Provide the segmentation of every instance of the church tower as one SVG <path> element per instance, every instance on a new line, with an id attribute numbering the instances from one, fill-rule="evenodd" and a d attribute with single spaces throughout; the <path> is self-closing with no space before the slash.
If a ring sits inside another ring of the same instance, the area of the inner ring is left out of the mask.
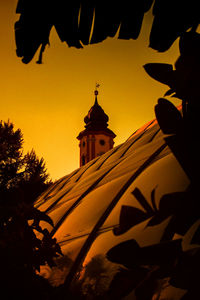
<path id="1" fill-rule="evenodd" d="M 109 119 L 100 105 L 99 105 L 97 97 L 98 93 L 97 87 L 100 85 L 96 85 L 96 89 L 94 93 L 95 95 L 95 100 L 94 104 L 89 111 L 87 115 L 84 119 L 85 124 L 85 130 L 80 132 L 77 138 L 80 142 L 79 144 L 80 150 L 80 166 L 84 165 L 88 162 L 96 157 L 101 155 L 113 148 L 114 143 L 113 139 L 117 136 L 111 130 L 107 128 L 108 124 L 107 123 Z"/>

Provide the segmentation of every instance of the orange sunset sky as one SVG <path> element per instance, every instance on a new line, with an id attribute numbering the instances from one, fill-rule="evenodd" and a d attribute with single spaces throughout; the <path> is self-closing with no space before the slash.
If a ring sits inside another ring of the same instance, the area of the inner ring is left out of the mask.
<path id="1" fill-rule="evenodd" d="M 84 129 L 83 119 L 94 102 L 94 92 L 96 81 L 100 84 L 98 100 L 100 104 L 109 117 L 109 128 L 116 133 L 115 145 L 122 143 L 137 129 L 146 122 L 154 118 L 154 107 L 158 98 L 162 96 L 167 89 L 167 87 L 151 79 L 145 72 L 142 66 L 149 62 L 159 62 L 174 63 L 178 55 L 178 45 L 177 40 L 167 53 L 158 53 L 148 47 L 148 37 L 152 18 L 150 13 L 146 14 L 139 39 L 126 41 L 114 39 L 108 39 L 102 43 L 87 46 L 83 49 L 70 48 L 59 40 L 55 30 L 52 30 L 50 37 L 50 47 L 47 47 L 43 57 L 43 64 L 39 65 L 35 63 L 38 57 L 38 52 L 32 62 L 25 66 L 15 54 L 14 23 L 19 17 L 15 12 L 17 0 L 0 0 L 0 36 L 1 40 L 0 49 L 1 80 L 0 81 L 1 100 L 0 119 L 6 121 L 10 119 L 15 125 L 15 129 L 20 128 L 24 136 L 24 151 L 26 152 L 34 148 L 39 157 L 44 156 L 49 174 L 53 180 L 58 179 L 79 167 L 79 150 L 77 136 L 80 131 Z M 176 100 L 175 105 L 181 102 Z"/>

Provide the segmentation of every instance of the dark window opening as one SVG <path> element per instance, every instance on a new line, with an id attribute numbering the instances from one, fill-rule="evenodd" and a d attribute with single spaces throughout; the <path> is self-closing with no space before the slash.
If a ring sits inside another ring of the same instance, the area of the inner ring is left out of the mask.
<path id="1" fill-rule="evenodd" d="M 105 140 L 102 139 L 99 141 L 100 145 L 103 145 L 101 146 L 105 145 Z"/>
<path id="2" fill-rule="evenodd" d="M 85 147 L 85 141 L 83 141 L 82 146 Z"/>
<path id="3" fill-rule="evenodd" d="M 85 156 L 83 154 L 82 159 L 82 165 L 85 165 Z"/>

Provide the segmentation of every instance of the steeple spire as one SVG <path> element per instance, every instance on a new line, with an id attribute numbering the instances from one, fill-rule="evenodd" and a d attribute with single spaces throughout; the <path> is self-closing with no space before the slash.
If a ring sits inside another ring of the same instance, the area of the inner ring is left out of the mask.
<path id="1" fill-rule="evenodd" d="M 96 82 L 96 87 L 94 92 L 95 98 L 95 102 L 84 119 L 85 125 L 85 129 L 79 133 L 77 138 L 80 142 L 79 147 L 80 145 L 80 167 L 96 157 L 103 154 L 109 150 L 113 148 L 114 142 L 113 140 L 116 136 L 113 131 L 108 128 L 108 122 L 109 118 L 108 117 L 102 108 L 99 104 L 97 99 L 98 93 L 98 89 L 100 85 Z"/>
<path id="2" fill-rule="evenodd" d="M 97 89 L 99 88 L 100 84 L 96 83 L 96 87 L 94 93 L 95 97 L 95 101 L 94 105 L 98 105 L 98 102 L 97 97 L 98 93 L 99 93 Z"/>

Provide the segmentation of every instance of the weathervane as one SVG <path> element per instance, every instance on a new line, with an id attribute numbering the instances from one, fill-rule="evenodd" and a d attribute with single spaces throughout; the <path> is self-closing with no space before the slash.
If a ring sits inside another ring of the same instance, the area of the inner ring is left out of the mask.
<path id="1" fill-rule="evenodd" d="M 100 84 L 96 83 L 96 88 L 94 92 L 95 96 L 99 95 L 98 94 L 98 90 L 97 90 L 100 86 Z"/>

